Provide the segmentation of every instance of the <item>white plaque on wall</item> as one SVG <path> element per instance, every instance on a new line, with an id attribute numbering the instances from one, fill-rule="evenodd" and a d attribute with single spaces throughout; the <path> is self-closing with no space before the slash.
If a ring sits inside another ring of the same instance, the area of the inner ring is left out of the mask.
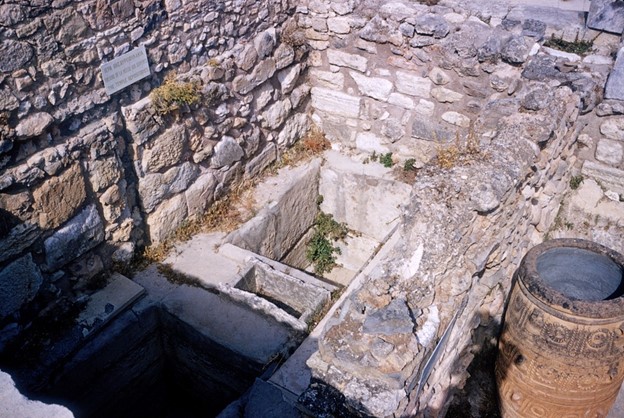
<path id="1" fill-rule="evenodd" d="M 141 46 L 130 51 L 108 62 L 102 64 L 100 68 L 106 92 L 109 96 L 118 91 L 150 75 L 150 71 L 146 53 L 145 46 Z"/>

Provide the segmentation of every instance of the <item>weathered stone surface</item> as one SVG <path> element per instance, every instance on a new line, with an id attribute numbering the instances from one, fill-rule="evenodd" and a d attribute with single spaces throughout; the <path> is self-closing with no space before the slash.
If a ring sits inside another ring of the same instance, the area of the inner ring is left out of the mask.
<path id="1" fill-rule="evenodd" d="M 527 60 L 530 50 L 522 36 L 513 36 L 503 45 L 501 52 L 501 58 L 505 61 L 511 64 L 522 64 Z"/>
<path id="2" fill-rule="evenodd" d="M 15 131 L 18 138 L 23 139 L 37 136 L 45 132 L 46 128 L 54 121 L 50 114 L 43 112 L 39 112 L 28 116 L 20 121 L 16 127 Z"/>
<path id="3" fill-rule="evenodd" d="M 413 332 L 414 327 L 408 307 L 405 300 L 401 299 L 395 299 L 383 308 L 374 311 L 366 316 L 363 326 L 362 332 L 374 335 L 389 335 L 409 333 Z"/>
<path id="4" fill-rule="evenodd" d="M 344 86 L 344 77 L 343 73 L 339 72 L 334 73 L 334 72 L 318 70 L 319 69 L 312 69 L 309 74 L 315 81 L 317 86 L 327 87 L 331 89 L 336 89 L 341 90 Z"/>
<path id="5" fill-rule="evenodd" d="M 596 149 L 595 156 L 597 160 L 611 165 L 618 165 L 622 160 L 624 150 L 621 142 L 607 139 L 601 139 L 598 143 Z"/>
<path id="6" fill-rule="evenodd" d="M 434 112 L 435 108 L 435 104 L 432 102 L 422 99 L 420 99 L 418 104 L 414 108 L 415 112 L 423 116 L 432 116 Z"/>
<path id="7" fill-rule="evenodd" d="M 262 184 L 255 190 L 254 197 L 258 206 L 262 207 L 257 215 L 227 237 L 226 241 L 264 256 L 278 260 L 282 259 L 288 252 L 300 239 L 313 223 L 318 210 L 316 203 L 318 174 L 320 169 L 320 160 L 316 160 L 306 166 L 290 167 L 280 171 L 277 179 L 273 179 L 270 183 Z"/>
<path id="8" fill-rule="evenodd" d="M 93 161 L 89 163 L 89 177 L 94 191 L 99 192 L 106 189 L 121 179 L 122 175 L 120 163 L 116 157 L 111 157 L 109 158 Z"/>
<path id="9" fill-rule="evenodd" d="M 82 211 L 65 225 L 44 241 L 44 245 L 47 265 L 50 270 L 56 270 L 74 259 L 82 255 L 99 244 L 104 240 L 104 231 L 102 222 L 95 205 L 89 205 Z"/>
<path id="10" fill-rule="evenodd" d="M 525 96 L 522 100 L 522 105 L 525 109 L 530 110 L 537 111 L 546 108 L 550 103 L 552 96 L 547 88 L 541 87 L 543 88 L 537 88 L 532 90 L 528 93 Z"/>
<path id="11" fill-rule="evenodd" d="M 296 64 L 296 65 L 289 67 L 278 73 L 278 79 L 281 86 L 281 90 L 283 94 L 287 94 L 292 91 L 296 84 L 302 69 L 301 64 Z"/>
<path id="12" fill-rule="evenodd" d="M 158 244 L 172 235 L 182 224 L 187 219 L 188 213 L 188 209 L 184 194 L 180 194 L 164 202 L 152 213 L 147 216 L 147 223 L 149 235 L 152 244 Z"/>
<path id="13" fill-rule="evenodd" d="M 439 85 L 444 85 L 448 84 L 451 80 L 450 76 L 443 71 L 443 70 L 438 67 L 433 67 L 435 68 L 432 68 L 428 75 L 434 84 Z"/>
<path id="14" fill-rule="evenodd" d="M 186 190 L 199 174 L 199 169 L 193 163 L 187 162 L 181 165 L 173 167 L 163 174 L 157 173 L 147 175 L 139 179 L 139 193 L 144 210 L 149 213 L 153 211 L 157 205 L 167 198 L 175 194 Z"/>
<path id="15" fill-rule="evenodd" d="M 608 138 L 618 140 L 624 141 L 624 117 L 613 117 L 605 120 L 600 126 L 600 132 Z"/>
<path id="16" fill-rule="evenodd" d="M 400 139 L 405 135 L 405 130 L 403 126 L 400 121 L 392 118 L 389 118 L 382 123 L 381 133 L 387 137 L 393 142 L 395 142 Z"/>
<path id="17" fill-rule="evenodd" d="M 350 71 L 350 75 L 356 83 L 361 94 L 383 101 L 387 101 L 393 88 L 393 83 L 383 78 L 373 77 L 367 77 L 354 71 Z"/>
<path id="18" fill-rule="evenodd" d="M 607 81 L 605 92 L 605 98 L 608 99 L 624 100 L 624 47 L 619 49 L 614 67 L 611 72 Z"/>
<path id="19" fill-rule="evenodd" d="M 279 70 L 284 68 L 288 66 L 294 62 L 295 57 L 295 53 L 293 47 L 287 44 L 282 42 L 276 49 L 274 53 L 274 57 L 276 69 Z"/>
<path id="20" fill-rule="evenodd" d="M 497 208 L 500 204 L 500 199 L 495 190 L 490 183 L 483 182 L 471 190 L 470 195 L 470 201 L 474 206 L 474 210 L 483 214 L 488 213 Z"/>
<path id="21" fill-rule="evenodd" d="M 311 88 L 312 106 L 318 110 L 324 111 L 334 115 L 352 118 L 356 118 L 359 116 L 361 104 L 361 99 L 344 93 L 318 87 Z"/>
<path id="22" fill-rule="evenodd" d="M 389 141 L 370 132 L 361 132 L 357 134 L 355 143 L 358 150 L 370 153 L 376 152 L 376 153 L 380 154 L 389 152 L 388 146 L 384 145 L 389 143 Z"/>
<path id="23" fill-rule="evenodd" d="M 414 109 L 414 101 L 408 96 L 398 93 L 394 92 L 389 95 L 388 102 L 391 104 L 407 109 Z"/>
<path id="24" fill-rule="evenodd" d="M 582 169 L 582 174 L 587 177 L 590 177 L 598 181 L 606 187 L 618 193 L 624 193 L 624 171 L 614 168 L 604 164 L 587 160 L 584 163 Z"/>
<path id="25" fill-rule="evenodd" d="M 470 118 L 464 115 L 453 111 L 449 111 L 442 114 L 441 117 L 443 120 L 453 125 L 458 126 L 464 128 L 468 128 L 470 125 Z"/>
<path id="26" fill-rule="evenodd" d="M 463 94 L 454 91 L 443 87 L 439 87 L 431 89 L 431 96 L 441 103 L 454 103 L 459 101 L 463 99 Z"/>
<path id="27" fill-rule="evenodd" d="M 28 43 L 5 38 L 0 45 L 0 72 L 11 72 L 24 67 L 33 57 L 33 51 L 31 47 Z"/>
<path id="28" fill-rule="evenodd" d="M 210 166 L 214 168 L 219 168 L 231 165 L 233 163 L 240 160 L 244 156 L 244 152 L 235 139 L 229 136 L 224 136 L 215 147 L 210 162 Z"/>
<path id="29" fill-rule="evenodd" d="M 431 141 L 440 141 L 444 142 L 452 140 L 454 137 L 454 133 L 449 129 L 442 127 L 435 122 L 422 118 L 416 118 L 412 124 L 412 135 L 413 137 Z"/>
<path id="30" fill-rule="evenodd" d="M 283 145 L 290 146 L 303 137 L 309 128 L 309 124 L 307 115 L 303 113 L 298 113 L 287 120 L 280 132 L 278 136 L 277 143 L 281 146 Z"/>
<path id="31" fill-rule="evenodd" d="M 365 40 L 373 42 L 382 44 L 388 42 L 388 34 L 392 32 L 391 26 L 382 18 L 378 15 L 375 15 L 371 20 L 367 22 L 365 26 L 361 29 L 359 33 L 359 37 Z"/>
<path id="32" fill-rule="evenodd" d="M 598 116 L 606 116 L 619 115 L 624 114 L 624 102 L 616 100 L 605 100 L 596 107 L 595 111 Z"/>
<path id="33" fill-rule="evenodd" d="M 346 17 L 335 17 L 329 18 L 327 20 L 328 29 L 333 32 L 339 34 L 348 34 L 351 30 L 350 19 Z"/>
<path id="34" fill-rule="evenodd" d="M 155 138 L 148 144 L 149 148 L 145 149 L 143 153 L 142 164 L 144 172 L 156 172 L 180 162 L 187 141 L 185 128 L 177 127 L 172 127 L 161 135 Z"/>
<path id="35" fill-rule="evenodd" d="M 263 123 L 263 127 L 267 127 L 271 129 L 276 129 L 283 124 L 284 121 L 289 114 L 291 110 L 291 104 L 288 99 L 284 99 L 275 103 L 268 108 L 267 111 L 262 114 L 263 119 L 265 123 Z M 231 161 L 233 162 L 238 160 L 238 159 Z M 232 163 L 230 163 L 222 165 L 228 165 Z"/>
<path id="36" fill-rule="evenodd" d="M 189 216 L 195 216 L 203 214 L 212 203 L 215 189 L 217 185 L 217 181 L 215 177 L 212 173 L 206 173 L 197 178 L 197 179 L 184 193 L 187 206 L 187 211 Z"/>
<path id="37" fill-rule="evenodd" d="M 270 28 L 259 34 L 254 38 L 254 45 L 260 59 L 263 59 L 270 56 L 275 46 L 276 42 L 276 33 L 275 28 Z"/>
<path id="38" fill-rule="evenodd" d="M 397 71 L 396 76 L 396 87 L 399 92 L 410 95 L 428 98 L 430 95 L 432 84 L 431 80 L 414 75 L 414 74 L 401 71 Z"/>
<path id="39" fill-rule="evenodd" d="M 589 12 L 587 19 L 587 26 L 592 29 L 620 34 L 621 35 L 624 31 L 624 5 L 619 0 L 591 0 Z"/>
<path id="40" fill-rule="evenodd" d="M 448 23 L 444 19 L 444 18 L 438 15 L 427 13 L 416 18 L 415 25 L 416 33 L 423 35 L 431 35 L 436 38 L 440 39 L 446 37 L 450 30 Z"/>
<path id="41" fill-rule="evenodd" d="M 327 57 L 330 64 L 339 66 L 343 67 L 347 67 L 361 72 L 365 72 L 367 68 L 368 61 L 365 57 L 358 55 L 346 53 L 338 50 L 330 49 L 327 52 Z"/>
<path id="42" fill-rule="evenodd" d="M 0 90 L 0 110 L 4 110 L 9 111 L 19 108 L 19 102 L 17 99 L 6 86 Z"/>
<path id="43" fill-rule="evenodd" d="M 245 71 L 251 70 L 256 63 L 258 58 L 257 52 L 253 44 L 248 44 L 235 58 L 237 66 Z"/>
<path id="44" fill-rule="evenodd" d="M 277 147 L 274 143 L 269 143 L 262 152 L 250 161 L 247 164 L 245 168 L 245 176 L 248 178 L 252 178 L 262 172 L 266 168 L 273 162 L 277 159 Z"/>
<path id="45" fill-rule="evenodd" d="M 43 279 L 40 270 L 33 261 L 30 253 L 13 262 L 0 271 L 0 319 L 15 312 L 25 303 L 33 299 L 42 283 Z"/>
<path id="46" fill-rule="evenodd" d="M 83 203 L 86 197 L 86 191 L 83 177 L 78 163 L 74 165 L 59 176 L 51 178 L 38 187 L 33 192 L 33 207 L 39 218 L 38 222 L 41 228 L 46 229 L 56 228 L 70 218 Z"/>
<path id="47" fill-rule="evenodd" d="M 0 6 L 0 26 L 11 26 L 24 20 L 26 15 L 23 7 L 19 5 L 15 4 L 6 4 Z"/>

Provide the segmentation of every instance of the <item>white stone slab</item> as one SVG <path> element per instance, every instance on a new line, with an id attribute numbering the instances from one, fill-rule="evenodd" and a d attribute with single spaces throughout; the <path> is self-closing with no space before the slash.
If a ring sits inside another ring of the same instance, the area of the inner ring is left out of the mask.
<path id="1" fill-rule="evenodd" d="M 144 44 L 141 46 L 108 62 L 102 64 L 100 68 L 106 92 L 109 96 L 122 89 L 150 75 L 150 69 Z"/>
<path id="2" fill-rule="evenodd" d="M 85 308 L 78 317 L 78 322 L 84 327 L 83 332 L 84 336 L 91 334 L 122 312 L 136 300 L 145 293 L 145 289 L 138 284 L 118 273 L 114 273 L 110 278 L 106 286 L 92 295 Z"/>

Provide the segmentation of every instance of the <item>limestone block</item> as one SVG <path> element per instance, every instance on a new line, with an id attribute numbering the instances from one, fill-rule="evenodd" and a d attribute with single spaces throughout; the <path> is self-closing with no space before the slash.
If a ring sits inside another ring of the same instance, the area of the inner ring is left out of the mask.
<path id="1" fill-rule="evenodd" d="M 290 100 L 292 104 L 293 109 L 296 109 L 310 93 L 311 87 L 307 83 L 301 85 L 294 89 L 290 96 Z"/>
<path id="2" fill-rule="evenodd" d="M 361 99 L 347 94 L 319 87 L 314 87 L 311 89 L 312 105 L 315 109 L 326 112 L 333 115 L 346 117 L 349 118 L 356 118 L 359 116 L 361 104 Z"/>
<path id="3" fill-rule="evenodd" d="M 277 70 L 283 69 L 288 66 L 294 62 L 295 54 L 293 47 L 287 44 L 282 42 L 276 49 L 273 57 L 275 61 L 275 65 Z"/>
<path id="4" fill-rule="evenodd" d="M 402 107 L 402 108 L 410 110 L 415 108 L 413 100 L 408 96 L 398 93 L 394 92 L 389 95 L 388 102 L 393 105 Z"/>
<path id="5" fill-rule="evenodd" d="M 375 152 L 379 154 L 389 152 L 389 148 L 386 146 L 390 141 L 384 138 L 378 136 L 370 132 L 359 132 L 356 137 L 356 147 L 358 150 L 370 153 Z"/>
<path id="6" fill-rule="evenodd" d="M 210 162 L 210 166 L 213 168 L 219 168 L 231 165 L 233 163 L 240 160 L 244 155 L 244 151 L 236 141 L 234 138 L 228 136 L 224 136 L 215 147 Z"/>
<path id="7" fill-rule="evenodd" d="M 442 114 L 441 117 L 443 120 L 453 125 L 458 126 L 464 128 L 468 128 L 470 125 L 470 118 L 457 112 L 449 111 Z"/>
<path id="8" fill-rule="evenodd" d="M 33 57 L 33 49 L 27 42 L 17 41 L 10 39 L 4 39 L 0 46 L 0 72 L 9 73 L 24 67 Z"/>
<path id="9" fill-rule="evenodd" d="M 41 134 L 52 124 L 53 120 L 52 116 L 50 114 L 43 112 L 38 112 L 30 115 L 19 122 L 15 129 L 16 134 L 18 139 L 24 139 L 37 136 Z"/>
<path id="10" fill-rule="evenodd" d="M 260 111 L 265 108 L 265 107 L 273 98 L 275 90 L 272 86 L 270 82 L 266 82 L 261 85 L 254 93 L 255 107 L 256 111 Z"/>
<path id="11" fill-rule="evenodd" d="M 46 262 L 49 269 L 53 271 L 61 267 L 70 261 L 82 255 L 99 244 L 104 240 L 104 233 L 102 221 L 95 205 L 89 205 L 65 225 L 44 241 L 44 245 L 46 256 Z"/>
<path id="12" fill-rule="evenodd" d="M 309 123 L 307 115 L 303 113 L 299 113 L 288 119 L 278 135 L 277 143 L 281 146 L 283 145 L 290 146 L 303 137 L 309 128 Z"/>
<path id="13" fill-rule="evenodd" d="M 624 117 L 613 117 L 605 120 L 600 126 L 600 132 L 608 138 L 616 140 L 624 141 Z"/>
<path id="14" fill-rule="evenodd" d="M 434 112 L 435 108 L 435 104 L 434 103 L 427 100 L 421 99 L 420 100 L 418 104 L 414 109 L 417 114 L 424 116 L 432 116 Z"/>
<path id="15" fill-rule="evenodd" d="M 145 149 L 143 153 L 142 166 L 144 172 L 157 172 L 165 168 L 167 168 L 180 162 L 187 139 L 186 130 L 182 127 L 173 127 L 166 131 L 161 135 L 155 138 L 148 144 L 149 148 Z"/>
<path id="16" fill-rule="evenodd" d="M 381 129 L 381 133 L 385 136 L 389 138 L 393 143 L 400 139 L 405 135 L 405 130 L 403 126 L 399 120 L 392 118 L 387 118 L 383 123 Z"/>
<path id="17" fill-rule="evenodd" d="M 624 171 L 599 163 L 589 161 L 585 161 L 582 168 L 582 174 L 585 176 L 590 177 L 598 181 L 608 188 L 620 194 L 624 193 Z"/>
<path id="18" fill-rule="evenodd" d="M 6 235 L 0 238 L 0 263 L 11 259 L 20 254 L 29 247 L 41 236 L 42 232 L 38 226 L 29 222 L 26 222 L 13 227 Z"/>
<path id="19" fill-rule="evenodd" d="M 430 141 L 438 141 L 447 142 L 452 140 L 455 136 L 454 132 L 447 128 L 440 126 L 438 123 L 427 118 L 416 118 L 412 124 L 412 137 L 418 138 Z"/>
<path id="20" fill-rule="evenodd" d="M 251 70 L 257 61 L 258 55 L 256 50 L 253 44 L 247 44 L 239 54 L 235 58 L 236 65 L 240 68 L 245 71 Z"/>
<path id="21" fill-rule="evenodd" d="M 195 216 L 203 214 L 212 203 L 215 189 L 217 185 L 217 181 L 215 177 L 212 173 L 207 173 L 202 175 L 184 192 L 189 216 Z"/>
<path id="22" fill-rule="evenodd" d="M 435 98 L 438 102 L 443 103 L 454 103 L 461 100 L 464 96 L 462 94 L 446 88 L 442 87 L 438 87 L 431 90 L 431 96 Z"/>
<path id="23" fill-rule="evenodd" d="M 254 39 L 254 45 L 256 49 L 259 58 L 263 59 L 270 56 L 275 46 L 276 42 L 276 32 L 275 28 L 270 28 L 258 34 Z"/>
<path id="24" fill-rule="evenodd" d="M 415 325 L 412 321 L 410 312 L 405 299 L 396 298 L 385 307 L 368 312 L 363 324 L 362 332 L 366 334 L 387 336 L 397 334 L 412 333 Z"/>
<path id="25" fill-rule="evenodd" d="M 382 18 L 378 15 L 375 15 L 372 20 L 371 18 L 362 29 L 358 32 L 359 37 L 367 41 L 383 44 L 388 42 L 388 34 L 392 32 L 393 28 Z"/>
<path id="26" fill-rule="evenodd" d="M 415 25 L 415 29 L 418 34 L 423 35 L 431 35 L 435 38 L 441 39 L 447 36 L 450 30 L 449 24 L 445 21 L 443 17 L 431 13 L 427 13 L 420 16 L 416 18 Z"/>
<path id="27" fill-rule="evenodd" d="M 620 35 L 624 32 L 624 13 L 622 13 L 622 6 L 618 1 L 612 0 L 592 0 L 591 3 L 587 20 L 587 26 L 592 29 L 610 32 Z"/>
<path id="28" fill-rule="evenodd" d="M 152 244 L 158 244 L 172 235 L 182 224 L 187 219 L 188 209 L 184 193 L 176 196 L 164 202 L 152 213 L 147 216 L 147 223 L 149 235 Z"/>
<path id="29" fill-rule="evenodd" d="M 0 318 L 6 317 L 19 309 L 25 303 L 33 299 L 42 283 L 43 279 L 40 270 L 33 261 L 30 253 L 13 262 L 0 271 Z"/>
<path id="30" fill-rule="evenodd" d="M 529 48 L 525 42 L 524 37 L 518 35 L 516 36 L 512 36 L 503 46 L 501 52 L 501 56 L 504 61 L 513 64 L 520 64 L 524 63 L 527 59 L 529 55 Z"/>
<path id="31" fill-rule="evenodd" d="M 0 90 L 0 110 L 11 111 L 19 107 L 19 102 L 15 96 L 11 92 L 8 87 L 4 86 L 6 87 Z"/>
<path id="32" fill-rule="evenodd" d="M 122 175 L 120 162 L 115 156 L 105 159 L 93 161 L 89 163 L 89 173 L 90 181 L 95 192 L 103 191 L 121 179 Z"/>
<path id="33" fill-rule="evenodd" d="M 608 99 L 624 100 L 624 47 L 619 49 L 616 60 L 615 64 L 608 78 L 605 90 L 605 98 Z"/>
<path id="34" fill-rule="evenodd" d="M 367 68 L 368 60 L 364 57 L 358 55 L 346 53 L 338 50 L 330 49 L 327 53 L 328 60 L 330 64 L 339 66 L 343 67 L 347 67 L 361 72 L 365 72 Z"/>
<path id="35" fill-rule="evenodd" d="M 328 29 L 332 32 L 339 34 L 346 34 L 350 33 L 351 29 L 350 24 L 350 19 L 347 17 L 333 17 L 327 19 L 327 23 Z"/>
<path id="36" fill-rule="evenodd" d="M 24 20 L 26 16 L 25 10 L 26 9 L 16 4 L 8 4 L 0 6 L 0 26 L 11 26 Z"/>
<path id="37" fill-rule="evenodd" d="M 47 229 L 56 228 L 70 218 L 83 203 L 86 197 L 86 191 L 83 177 L 80 168 L 79 164 L 75 164 L 59 176 L 51 178 L 38 187 L 33 192 L 33 207 L 39 217 L 38 222 L 42 229 Z"/>
<path id="38" fill-rule="evenodd" d="M 427 98 L 430 96 L 432 82 L 429 79 L 417 76 L 411 73 L 400 71 L 396 71 L 396 87 L 398 92 L 413 96 L 417 96 Z"/>
<path id="39" fill-rule="evenodd" d="M 364 165 L 336 152 L 331 151 L 326 154 L 326 162 L 321 173 L 319 185 L 319 193 L 325 197 L 321 205 L 321 210 L 327 213 L 332 213 L 337 221 L 346 223 L 351 228 L 361 232 L 365 235 L 380 242 L 384 240 L 401 213 L 401 205 L 409 201 L 411 186 L 401 182 L 396 182 L 385 176 L 390 170 L 379 164 L 370 164 Z"/>
<path id="40" fill-rule="evenodd" d="M 298 80 L 302 67 L 300 63 L 295 65 L 287 68 L 280 72 L 279 72 L 277 76 L 281 86 L 281 90 L 283 94 L 287 94 L 291 92 L 295 86 Z"/>
<path id="41" fill-rule="evenodd" d="M 342 90 L 344 86 L 344 75 L 340 72 L 336 72 L 324 71 L 317 69 L 312 69 L 309 73 L 311 77 L 315 80 L 315 85 L 326 87 L 331 89 Z"/>
<path id="42" fill-rule="evenodd" d="M 596 149 L 595 156 L 597 160 L 611 165 L 617 165 L 621 162 L 624 155 L 623 147 L 621 142 L 607 139 L 601 139 L 598 143 Z"/>
<path id="43" fill-rule="evenodd" d="M 134 141 L 139 144 L 142 144 L 159 131 L 160 126 L 153 118 L 151 111 L 151 101 L 149 95 L 133 104 L 121 109 L 124 116 L 126 127 L 130 133 Z"/>
<path id="44" fill-rule="evenodd" d="M 253 218 L 227 237 L 227 242 L 276 260 L 280 260 L 312 225 L 317 214 L 318 176 L 320 168 L 320 160 L 315 160 L 311 164 L 282 170 L 277 177 L 269 182 L 259 185 L 254 194 L 258 206 L 264 208 Z"/>
<path id="45" fill-rule="evenodd" d="M 199 173 L 199 169 L 189 161 L 177 167 L 173 167 L 163 174 L 157 173 L 147 175 L 143 177 L 139 178 L 139 194 L 143 208 L 148 213 L 153 211 L 157 205 L 167 198 L 175 194 L 186 190 Z"/>
<path id="46" fill-rule="evenodd" d="M 273 162 L 277 159 L 277 146 L 273 143 L 269 143 L 262 151 L 262 152 L 246 164 L 245 169 L 245 176 L 248 178 L 252 178 L 259 174 Z"/>
<path id="47" fill-rule="evenodd" d="M 387 101 L 392 90 L 393 86 L 392 82 L 382 78 L 374 77 L 367 77 L 354 71 L 349 71 L 350 75 L 356 83 L 361 94 L 383 101 Z"/>
<path id="48" fill-rule="evenodd" d="M 271 106 L 262 114 L 263 122 L 263 127 L 271 129 L 276 129 L 280 127 L 284 122 L 284 121 L 289 114 L 292 108 L 289 99 L 285 99 L 275 103 Z M 231 162 L 237 161 L 240 157 L 237 159 Z M 223 165 L 229 165 L 229 163 Z"/>
<path id="49" fill-rule="evenodd" d="M 432 80 L 434 84 L 439 85 L 444 85 L 448 84 L 451 80 L 449 76 L 441 69 L 438 67 L 433 67 L 429 73 L 428 77 Z"/>

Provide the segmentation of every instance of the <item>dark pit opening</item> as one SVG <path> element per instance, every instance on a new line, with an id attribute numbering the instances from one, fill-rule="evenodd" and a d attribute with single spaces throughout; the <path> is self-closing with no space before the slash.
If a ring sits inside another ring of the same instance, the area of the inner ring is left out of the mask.
<path id="1" fill-rule="evenodd" d="M 14 376 L 20 390 L 31 399 L 64 405 L 71 410 L 76 418 L 176 418 L 215 417 L 229 404 L 240 397 L 253 383 L 255 378 L 261 375 L 263 366 L 213 341 L 182 320 L 161 308 L 153 307 L 136 317 L 133 313 L 128 313 L 118 320 L 88 344 L 48 378 L 46 383 L 29 381 L 18 374 Z"/>
<path id="2" fill-rule="evenodd" d="M 583 249 L 571 247 L 549 249 L 537 258 L 537 270 L 541 278 L 548 286 L 570 298 L 588 301 L 597 301 L 614 299 L 624 295 L 624 288 L 622 268 L 607 256 Z"/>

